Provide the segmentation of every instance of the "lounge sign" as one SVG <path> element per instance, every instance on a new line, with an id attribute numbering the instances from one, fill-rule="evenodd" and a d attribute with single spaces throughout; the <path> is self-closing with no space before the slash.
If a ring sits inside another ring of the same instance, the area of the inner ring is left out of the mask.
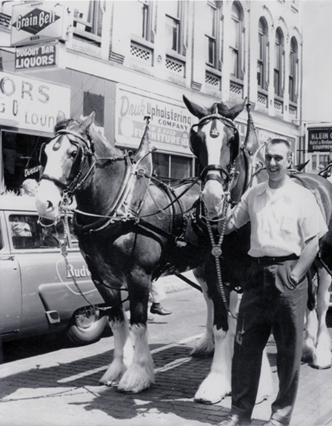
<path id="1" fill-rule="evenodd" d="M 15 69 L 16 71 L 36 69 L 51 67 L 56 66 L 58 53 L 58 47 L 56 43 L 48 43 L 41 45 L 33 45 L 22 47 L 16 48 L 15 55 Z"/>
<path id="2" fill-rule="evenodd" d="M 332 149 L 332 128 L 328 128 L 316 128 L 308 129 L 308 152 L 313 152 L 317 151 L 328 152 Z"/>
<path id="3" fill-rule="evenodd" d="M 70 88 L 54 84 L 38 79 L 34 79 L 30 77 L 26 78 L 16 74 L 5 73 L 0 71 L 0 122 L 3 124 L 16 122 L 19 128 L 23 129 L 53 133 L 53 131 L 59 111 L 63 112 L 65 116 L 70 117 Z"/>
<path id="4" fill-rule="evenodd" d="M 67 13 L 62 5 L 59 4 L 53 5 L 46 3 L 26 3 L 13 6 L 12 13 L 12 20 L 11 43 L 12 46 L 20 46 L 58 39 L 65 40 L 66 36 L 66 28 L 65 19 Z"/>

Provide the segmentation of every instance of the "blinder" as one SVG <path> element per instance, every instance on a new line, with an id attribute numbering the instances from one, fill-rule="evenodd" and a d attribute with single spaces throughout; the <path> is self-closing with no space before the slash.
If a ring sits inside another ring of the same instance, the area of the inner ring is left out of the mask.
<path id="1" fill-rule="evenodd" d="M 232 120 L 217 113 L 215 113 L 201 118 L 199 122 L 193 125 L 190 130 L 190 139 L 189 146 L 192 153 L 199 159 L 199 147 L 202 142 L 201 138 L 198 136 L 198 132 L 193 129 L 200 126 L 201 126 L 212 120 L 219 119 L 226 127 L 233 129 L 234 134 L 229 143 L 230 149 L 230 165 L 232 165 L 239 153 L 240 143 L 239 133 Z M 229 179 L 229 172 L 219 165 L 213 164 L 215 165 L 209 165 L 204 168 L 200 175 L 203 182 L 210 180 L 216 180 L 222 184 Z M 217 133 L 215 126 L 211 128 L 211 137 L 215 138 L 220 136 L 218 131 Z M 221 172 L 220 174 L 216 172 Z"/>
<path id="2" fill-rule="evenodd" d="M 67 181 L 69 182 L 68 187 L 69 189 L 72 185 L 72 184 L 78 180 L 82 173 L 82 169 L 84 164 L 85 157 L 91 158 L 93 154 L 88 142 L 80 135 L 75 132 L 68 130 L 61 130 L 56 133 L 55 137 L 60 138 L 54 143 L 53 150 L 55 151 L 59 149 L 61 145 L 62 139 L 64 135 L 68 138 L 71 144 L 75 146 L 77 150 Z M 46 146 L 54 140 L 54 138 L 48 142 L 42 144 L 40 150 L 39 158 L 39 162 L 44 169 L 47 161 L 47 156 L 45 150 Z M 66 188 L 64 187 L 68 186 L 56 179 L 51 178 L 47 175 L 42 175 L 41 178 L 46 179 L 52 180 L 60 186 Z"/>

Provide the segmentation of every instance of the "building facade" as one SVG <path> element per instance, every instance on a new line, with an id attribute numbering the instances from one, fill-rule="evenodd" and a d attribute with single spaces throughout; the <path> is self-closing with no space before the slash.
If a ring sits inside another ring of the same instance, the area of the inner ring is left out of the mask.
<path id="1" fill-rule="evenodd" d="M 247 98 L 252 106 L 251 112 L 261 144 L 273 136 L 282 136 L 290 141 L 297 163 L 304 158 L 304 142 L 301 125 L 302 103 L 302 50 L 301 5 L 299 1 L 276 0 L 272 1 L 159 1 L 137 0 L 133 1 L 82 1 L 46 2 L 37 6 L 24 1 L 24 14 L 21 1 L 4 2 L 0 14 L 0 35 L 3 42 L 0 48 L 0 141 L 2 160 L 0 171 L 1 189 L 17 190 L 25 177 L 36 177 L 38 170 L 38 154 L 41 143 L 53 135 L 53 126 L 59 110 L 75 120 L 95 110 L 97 124 L 108 140 L 120 148 L 137 149 L 145 125 L 144 117 L 150 115 L 150 139 L 156 150 L 153 154 L 155 173 L 163 177 L 182 178 L 195 175 L 195 160 L 189 148 L 189 130 L 195 120 L 181 101 L 183 95 L 200 105 L 211 106 L 213 102 L 222 101 L 231 106 Z M 246 132 L 247 116 L 244 110 L 236 120 L 242 141 Z M 47 33 L 56 24 L 56 29 Z"/>

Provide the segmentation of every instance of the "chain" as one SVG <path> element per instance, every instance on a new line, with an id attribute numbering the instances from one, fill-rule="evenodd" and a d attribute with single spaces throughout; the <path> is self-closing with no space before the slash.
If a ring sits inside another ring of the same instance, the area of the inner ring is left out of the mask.
<path id="1" fill-rule="evenodd" d="M 63 220 L 64 230 L 64 238 L 63 243 L 62 243 L 60 248 L 62 256 L 63 256 L 67 271 L 68 275 L 69 274 L 73 281 L 80 294 L 88 304 L 94 311 L 96 311 L 96 307 L 88 300 L 80 288 L 69 264 L 68 259 L 67 243 L 68 239 L 69 231 L 68 214 L 68 210 L 65 209 L 64 212 Z M 63 201 L 65 205 L 67 202 L 67 197 L 66 198 L 65 196 Z"/>
<path id="2" fill-rule="evenodd" d="M 206 215 L 206 222 L 209 236 L 212 247 L 211 253 L 215 260 L 217 276 L 222 299 L 225 307 L 229 315 L 230 315 L 235 319 L 237 319 L 230 310 L 228 302 L 225 293 L 222 277 L 220 262 L 220 258 L 222 254 L 222 250 L 221 246 L 224 238 L 227 220 L 227 215 L 229 206 L 231 201 L 230 194 L 235 174 L 233 169 L 230 174 L 231 178 L 228 186 L 229 196 L 225 198 L 222 211 L 222 220 L 220 228 L 220 233 L 219 238 L 217 243 L 215 241 L 211 225 L 211 221 L 207 217 L 207 210 L 205 205 L 203 201 L 204 214 Z"/>

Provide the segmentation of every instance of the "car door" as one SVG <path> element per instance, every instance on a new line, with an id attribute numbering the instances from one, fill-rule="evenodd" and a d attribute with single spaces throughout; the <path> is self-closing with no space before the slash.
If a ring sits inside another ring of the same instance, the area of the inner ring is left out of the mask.
<path id="1" fill-rule="evenodd" d="M 17 259 L 17 257 L 10 252 L 8 236 L 5 220 L 5 216 L 3 211 L 0 211 L 0 334 L 2 335 L 19 333 L 18 332 L 20 328 L 22 303 L 22 290 L 19 265 Z"/>

